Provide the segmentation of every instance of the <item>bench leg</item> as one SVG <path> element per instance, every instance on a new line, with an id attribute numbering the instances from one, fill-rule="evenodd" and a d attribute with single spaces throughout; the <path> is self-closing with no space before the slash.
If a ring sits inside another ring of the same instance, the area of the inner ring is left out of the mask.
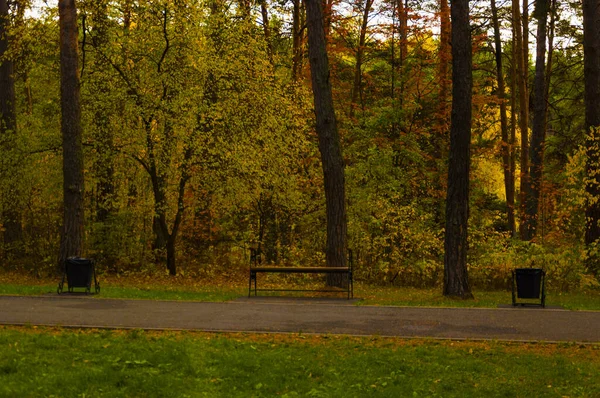
<path id="1" fill-rule="evenodd" d="M 255 297 L 257 294 L 257 286 L 256 288 L 257 282 L 257 276 L 256 272 L 250 270 L 249 285 L 248 297 L 251 297 L 252 289 L 252 283 L 254 280 L 254 289 Z"/>

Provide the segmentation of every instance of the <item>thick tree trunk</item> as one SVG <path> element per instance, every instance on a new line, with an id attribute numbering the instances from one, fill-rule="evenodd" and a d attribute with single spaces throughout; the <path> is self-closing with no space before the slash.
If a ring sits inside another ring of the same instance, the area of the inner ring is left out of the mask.
<path id="1" fill-rule="evenodd" d="M 59 260 L 59 266 L 62 270 L 65 259 L 71 256 L 81 256 L 83 250 L 84 228 L 84 184 L 82 139 L 78 55 L 78 38 L 77 15 L 75 0 L 59 0 L 60 42 L 61 100 L 61 128 L 63 140 L 63 176 L 64 210 L 63 227 Z"/>
<path id="2" fill-rule="evenodd" d="M 323 18 L 320 0 L 306 0 L 306 6 L 308 29 L 309 58 L 311 70 L 312 85 L 316 118 L 316 131 L 318 135 L 324 178 L 324 184 L 326 200 L 327 230 L 326 260 L 328 266 L 346 266 L 347 239 L 347 227 L 345 193 L 344 164 L 337 128 L 332 96 L 328 62 L 323 24 Z M 339 277 L 334 280 L 328 278 L 328 283 L 339 286 L 344 282 Z"/>
<path id="3" fill-rule="evenodd" d="M 497 95 L 500 102 L 500 114 L 502 145 L 501 150 L 504 175 L 504 182 L 507 207 L 507 223 L 512 236 L 515 236 L 516 230 L 514 210 L 514 196 L 515 192 L 514 181 L 514 169 L 511 168 L 511 155 L 514 143 L 510 140 L 508 126 L 506 100 L 506 95 L 503 66 L 502 48 L 497 7 L 495 0 L 491 0 L 492 15 L 492 19 L 494 31 L 495 54 L 498 89 Z"/>
<path id="4" fill-rule="evenodd" d="M 354 114 L 354 109 L 359 103 L 359 98 L 361 107 L 364 108 L 363 92 L 362 87 L 362 70 L 363 58 L 366 41 L 366 37 L 370 12 L 374 0 L 365 0 L 364 7 L 359 36 L 359 43 L 356 51 L 355 62 L 354 80 L 351 98 L 351 104 L 350 115 Z"/>
<path id="5" fill-rule="evenodd" d="M 11 58 L 7 56 L 9 44 L 9 30 L 10 20 L 8 0 L 0 0 L 0 147 L 4 156 L 2 172 L 6 172 L 4 192 L 1 198 L 2 202 L 2 211 L 3 239 L 6 249 L 10 250 L 12 244 L 21 240 L 22 234 L 21 214 L 15 201 L 18 190 L 18 171 L 19 167 L 16 157 L 12 152 L 15 144 L 17 127 L 16 118 L 15 86 L 14 73 L 14 64 Z"/>
<path id="6" fill-rule="evenodd" d="M 600 97 L 600 0 L 583 0 L 584 34 L 584 68 L 585 90 L 585 121 L 588 132 L 586 143 L 587 147 L 587 157 L 586 172 L 588 181 L 586 185 L 586 191 L 588 195 L 588 201 L 586 209 L 586 219 L 585 242 L 588 252 L 586 264 L 588 269 L 595 274 L 598 279 L 600 275 L 600 255 L 596 246 L 600 237 Z"/>
<path id="7" fill-rule="evenodd" d="M 444 295 L 462 298 L 472 298 L 468 279 L 467 264 L 467 236 L 469 209 L 470 142 L 471 138 L 472 66 L 471 39 L 469 16 L 469 0 L 455 0 L 451 3 L 452 33 L 452 103 L 450 137 L 450 153 L 448 171 L 448 186 L 446 206 L 446 215 L 444 281 Z"/>
<path id="8" fill-rule="evenodd" d="M 537 0 L 535 15 L 538 20 L 538 24 L 536 46 L 536 61 L 533 93 L 534 97 L 533 108 L 533 120 L 530 150 L 530 162 L 529 183 L 526 195 L 526 208 L 525 228 L 522 234 L 524 240 L 530 240 L 535 237 L 538 223 L 538 216 L 539 204 L 542 186 L 544 145 L 545 141 L 547 108 L 546 103 L 546 64 L 545 60 L 546 52 L 548 0 Z"/>

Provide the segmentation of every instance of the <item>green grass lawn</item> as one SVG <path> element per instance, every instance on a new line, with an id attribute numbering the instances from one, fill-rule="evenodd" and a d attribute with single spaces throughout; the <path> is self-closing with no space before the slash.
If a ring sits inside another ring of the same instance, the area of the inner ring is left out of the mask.
<path id="1" fill-rule="evenodd" d="M 155 282 L 123 278 L 119 279 L 114 278 L 107 280 L 100 279 L 101 291 L 99 295 L 92 297 L 106 298 L 205 301 L 225 301 L 247 295 L 247 286 L 204 283 L 192 283 L 166 279 Z M 355 297 L 360 299 L 358 305 L 422 306 L 445 307 L 485 307 L 492 308 L 511 303 L 511 291 L 474 291 L 475 300 L 457 300 L 443 297 L 440 289 L 425 289 L 372 286 L 358 283 L 355 287 Z M 600 291 L 594 290 L 560 293 L 548 289 L 546 305 L 575 310 L 600 310 Z M 27 280 L 17 283 L 0 279 L 0 295 L 33 295 L 56 294 L 56 282 Z M 286 296 L 308 295 L 307 294 L 277 292 L 273 295 Z M 294 288 L 298 286 L 293 282 L 288 282 L 285 286 Z M 346 296 L 342 293 L 331 296 L 342 298 Z M 261 293 L 262 296 L 270 293 Z"/>
<path id="2" fill-rule="evenodd" d="M 422 397 L 591 397 L 600 396 L 600 346 L 524 344 L 437 341 L 327 336 L 222 334 L 158 332 L 73 330 L 0 327 L 0 396 L 25 397 L 285 397 Z"/>

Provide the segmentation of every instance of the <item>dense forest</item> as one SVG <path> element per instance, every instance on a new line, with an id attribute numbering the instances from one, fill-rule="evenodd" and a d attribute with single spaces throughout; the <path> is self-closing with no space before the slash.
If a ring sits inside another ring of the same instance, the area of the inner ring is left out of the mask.
<path id="1" fill-rule="evenodd" d="M 311 0 L 77 0 L 59 0 L 60 5 L 29 0 L 0 0 L 1 113 L 0 168 L 1 268 L 47 274 L 56 272 L 58 259 L 70 250 L 65 235 L 81 227 L 78 254 L 95 258 L 102 272 L 227 273 L 229 269 L 247 266 L 250 247 L 261 251 L 264 263 L 314 265 L 326 262 L 328 222 L 318 116 L 323 106 L 315 108 L 313 62 L 309 47 Z M 600 126 L 600 6 L 596 0 L 523 0 L 324 0 L 321 5 L 330 88 L 345 179 L 347 245 L 354 253 L 357 280 L 413 286 L 436 286 L 442 284 L 449 246 L 445 230 L 469 240 L 465 259 L 471 286 L 491 289 L 508 287 L 512 268 L 533 266 L 546 268 L 549 283 L 558 290 L 598 285 L 596 242 L 598 238 L 598 136 L 590 126 Z M 466 167 L 465 196 L 454 196 L 456 182 L 449 172 L 457 160 Z M 454 136 L 463 137 L 466 159 L 455 156 Z M 449 220 L 460 209 L 468 219 L 468 227 Z M 456 114 L 459 104 L 468 106 L 468 124 Z M 457 60 L 465 51 L 472 59 L 466 65 Z M 79 167 L 80 175 L 68 174 Z"/>

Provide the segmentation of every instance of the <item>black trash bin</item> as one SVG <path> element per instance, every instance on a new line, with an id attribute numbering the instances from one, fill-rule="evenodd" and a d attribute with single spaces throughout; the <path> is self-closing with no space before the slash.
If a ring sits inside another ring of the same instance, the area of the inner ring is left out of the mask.
<path id="1" fill-rule="evenodd" d="M 540 305 L 545 308 L 545 271 L 540 268 L 518 268 L 513 271 L 513 277 L 512 302 L 513 306 L 522 305 Z M 522 302 L 517 302 L 517 299 L 533 299 L 540 300 L 540 303 Z"/>
<path id="2" fill-rule="evenodd" d="M 72 293 L 74 288 L 85 288 L 85 292 L 89 294 L 91 291 L 93 279 L 95 293 L 99 293 L 100 289 L 100 286 L 97 280 L 95 270 L 95 263 L 93 259 L 74 257 L 70 257 L 65 262 L 65 267 L 62 279 L 58 286 L 57 291 L 59 294 L 63 292 L 64 282 L 65 284 L 65 278 L 68 286 L 68 292 Z"/>

